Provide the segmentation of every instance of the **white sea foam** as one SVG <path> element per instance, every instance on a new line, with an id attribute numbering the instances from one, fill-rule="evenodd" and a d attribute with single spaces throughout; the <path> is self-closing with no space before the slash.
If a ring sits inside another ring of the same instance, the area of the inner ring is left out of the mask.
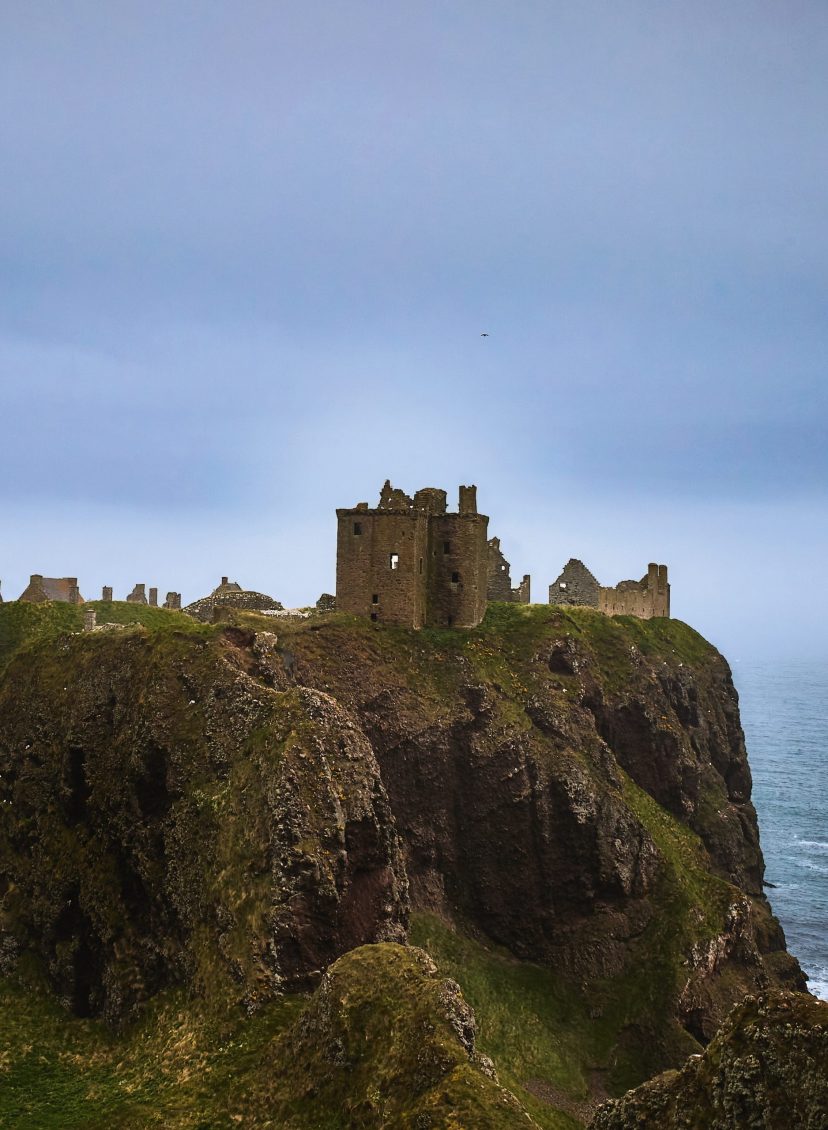
<path id="1" fill-rule="evenodd" d="M 809 977 L 808 988 L 811 993 L 823 1000 L 828 1001 L 828 970 L 822 969 L 813 973 L 809 973 Z"/>
<path id="2" fill-rule="evenodd" d="M 796 841 L 797 846 L 807 848 L 820 853 L 828 853 L 828 842 L 815 840 L 799 839 L 801 840 Z"/>

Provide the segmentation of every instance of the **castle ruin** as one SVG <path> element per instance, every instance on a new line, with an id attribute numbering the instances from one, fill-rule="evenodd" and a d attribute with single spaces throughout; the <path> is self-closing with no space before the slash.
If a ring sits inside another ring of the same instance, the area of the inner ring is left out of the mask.
<path id="1" fill-rule="evenodd" d="M 527 573 L 515 587 L 498 537 L 487 538 L 489 517 L 477 511 L 477 486 L 460 486 L 457 512 L 448 512 L 446 491 L 429 487 L 418 490 L 412 498 L 386 480 L 375 509 L 366 502 L 337 510 L 336 596 L 324 592 L 316 603 L 315 614 L 341 612 L 363 616 L 374 622 L 417 629 L 425 627 L 473 628 L 483 620 L 488 602 L 530 603 L 531 578 Z M 667 565 L 651 563 L 642 580 L 624 580 L 613 586 L 603 586 L 580 560 L 571 558 L 548 590 L 549 605 L 589 606 L 609 616 L 624 615 L 646 618 L 671 616 Z M 180 592 L 167 592 L 162 608 L 185 613 L 208 624 L 221 619 L 224 608 L 243 609 L 273 615 L 286 613 L 281 603 L 266 594 L 244 589 L 225 575 L 213 592 L 183 608 Z M 34 573 L 19 600 L 25 602 L 59 602 L 84 605 L 76 577 L 50 578 Z M 138 583 L 125 598 L 127 603 L 159 608 L 159 588 Z M 102 604 L 113 602 L 113 586 L 102 586 Z M 300 610 L 287 610 L 293 616 L 309 614 Z"/>
<path id="2" fill-rule="evenodd" d="M 23 602 L 41 603 L 47 601 L 63 602 L 78 605 L 85 602 L 79 590 L 77 577 L 57 578 L 50 578 L 35 574 L 30 576 L 30 583 L 18 599 Z"/>
<path id="3" fill-rule="evenodd" d="M 480 623 L 486 611 L 488 571 L 487 516 L 477 513 L 476 486 L 460 486 L 458 512 L 447 512 L 446 492 L 436 488 L 421 488 L 412 498 L 386 481 L 374 510 L 364 501 L 351 508 L 338 509 L 336 606 L 339 611 L 369 617 L 371 621 L 413 628 L 428 626 L 471 628 Z"/>
<path id="4" fill-rule="evenodd" d="M 518 586 L 512 587 L 510 572 L 510 564 L 502 553 L 500 538 L 494 537 L 488 541 L 488 570 L 487 597 L 488 601 L 501 601 L 530 604 L 530 588 L 531 580 L 530 575 L 526 574 Z"/>
<path id="5" fill-rule="evenodd" d="M 621 581 L 615 586 L 602 586 L 579 559 L 570 559 L 561 574 L 549 587 L 549 603 L 557 605 L 578 605 L 592 607 L 608 615 L 631 615 L 641 618 L 670 617 L 670 589 L 667 566 L 654 563 L 648 564 L 648 572 L 640 581 L 630 580 Z"/>

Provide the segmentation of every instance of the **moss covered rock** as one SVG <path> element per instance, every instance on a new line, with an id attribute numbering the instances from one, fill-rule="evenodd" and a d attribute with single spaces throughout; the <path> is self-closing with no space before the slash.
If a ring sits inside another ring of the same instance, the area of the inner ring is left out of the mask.
<path id="1" fill-rule="evenodd" d="M 828 1125 L 828 1004 L 803 994 L 777 993 L 749 999 L 735 1009 L 703 1055 L 692 1057 L 680 1071 L 671 1071 L 652 1080 L 623 1097 L 602 1107 L 590 1124 L 591 1130 L 789 1130 L 821 1130 Z"/>
<path id="2" fill-rule="evenodd" d="M 329 970 L 299 1019 L 273 1042 L 264 1057 L 270 1085 L 259 1085 L 247 1110 L 256 1123 L 288 1129 L 358 1127 L 394 1130 L 527 1130 L 536 1125 L 514 1097 L 499 1085 L 492 1062 L 475 1050 L 475 1018 L 455 982 L 440 977 L 432 960 L 423 950 L 386 944 L 362 947 L 339 959 Z"/>

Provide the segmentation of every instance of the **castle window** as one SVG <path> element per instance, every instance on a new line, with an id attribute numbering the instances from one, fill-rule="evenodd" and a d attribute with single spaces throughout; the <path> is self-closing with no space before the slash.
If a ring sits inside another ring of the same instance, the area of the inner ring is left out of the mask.
<path id="1" fill-rule="evenodd" d="M 378 594 L 373 594 L 372 599 L 372 604 L 376 605 L 377 603 L 378 605 L 379 599 Z"/>
<path id="2" fill-rule="evenodd" d="M 502 566 L 501 564 L 501 571 L 504 572 L 505 572 L 507 567 L 506 566 L 504 563 Z"/>
<path id="3" fill-rule="evenodd" d="M 391 553 L 389 559 L 389 566 L 391 570 L 397 570 L 399 563 L 399 554 L 395 553 Z"/>
<path id="4" fill-rule="evenodd" d="M 443 541 L 443 553 L 448 555 L 451 551 L 451 545 L 450 541 Z"/>
<path id="5" fill-rule="evenodd" d="M 460 576 L 459 572 L 453 572 L 451 578 L 452 583 L 457 584 L 460 580 Z"/>
<path id="6" fill-rule="evenodd" d="M 353 531 L 354 535 L 362 535 L 362 527 L 360 522 L 354 522 L 353 527 Z"/>
<path id="7" fill-rule="evenodd" d="M 370 614 L 370 620 L 376 622 L 378 619 L 378 615 L 375 611 Z"/>
<path id="8" fill-rule="evenodd" d="M 559 585 L 559 589 L 564 590 L 568 587 L 566 582 L 560 582 Z"/>
<path id="9" fill-rule="evenodd" d="M 423 559 L 419 557 L 419 573 L 422 574 L 423 570 Z"/>

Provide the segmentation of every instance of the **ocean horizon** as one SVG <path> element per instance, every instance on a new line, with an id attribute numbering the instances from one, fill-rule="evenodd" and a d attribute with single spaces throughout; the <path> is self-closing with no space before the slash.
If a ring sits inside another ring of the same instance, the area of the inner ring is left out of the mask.
<path id="1" fill-rule="evenodd" d="M 767 894 L 785 932 L 788 950 L 798 958 L 809 979 L 810 992 L 828 1001 L 828 661 L 746 661 L 733 663 L 734 681 L 739 694 L 742 720 L 753 779 L 753 800 L 757 810 L 766 869 Z"/>

